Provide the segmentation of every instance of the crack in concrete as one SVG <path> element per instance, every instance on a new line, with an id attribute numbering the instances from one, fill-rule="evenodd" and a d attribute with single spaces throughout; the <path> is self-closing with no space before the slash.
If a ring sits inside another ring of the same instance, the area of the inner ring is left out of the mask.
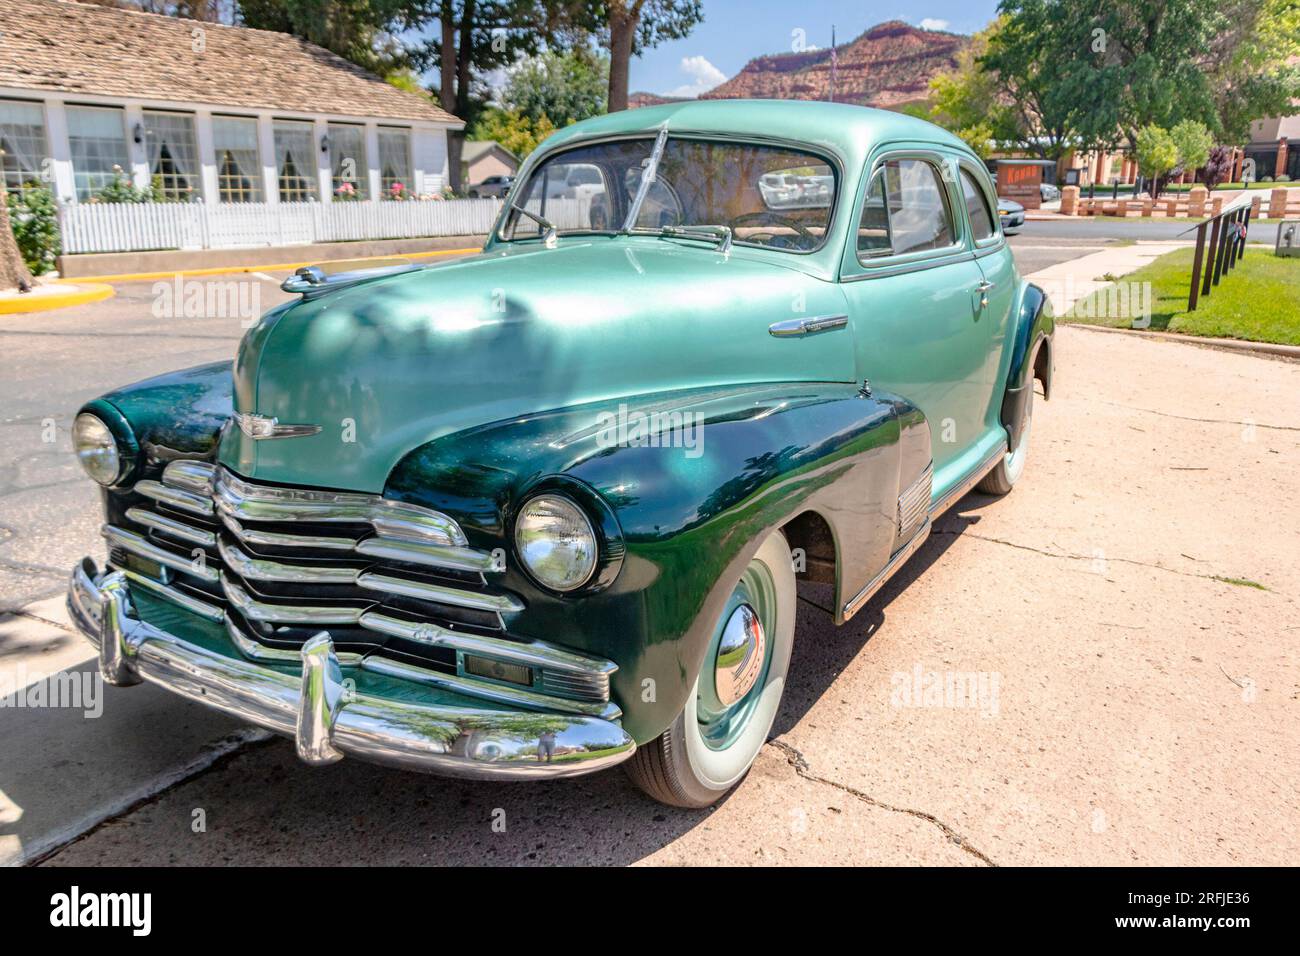
<path id="1" fill-rule="evenodd" d="M 1107 556 L 1081 555 L 1069 552 L 1055 552 L 998 538 L 980 535 L 968 530 L 955 530 L 939 528 L 932 530 L 932 534 L 959 537 L 966 537 L 989 543 L 993 543 L 1054 558 L 1073 561 L 1098 561 L 1120 563 L 1158 570 L 1177 575 L 1224 583 L 1227 576 L 1184 571 L 1134 559 Z"/>
<path id="2" fill-rule="evenodd" d="M 992 859 L 973 845 L 950 825 L 930 813 L 912 808 L 898 806 L 881 801 L 854 787 L 831 780 L 813 773 L 807 760 L 799 750 L 786 742 L 769 737 L 767 744 L 781 751 L 798 776 L 842 791 L 876 808 L 917 818 L 927 822 L 938 828 L 948 840 L 990 867 L 999 867 Z"/>
<path id="3" fill-rule="evenodd" d="M 78 634 L 77 630 L 67 624 L 52 620 L 22 609 L 0 607 L 0 617 L 7 616 L 19 617 L 50 626 L 74 635 Z"/>
<path id="4" fill-rule="evenodd" d="M 1122 403 L 1092 399 L 1096 403 L 1186 421 L 1201 423 L 1247 426 L 1270 430 L 1293 431 L 1300 431 L 1300 426 L 1271 425 L 1256 422 L 1193 417 L 1176 414 L 1158 410 L 1129 405 Z"/>
<path id="5" fill-rule="evenodd" d="M 0 559 L 0 570 L 4 570 L 22 574 L 51 577 L 61 580 L 65 577 L 67 572 L 60 569 L 37 565 L 9 561 L 4 559 Z"/>

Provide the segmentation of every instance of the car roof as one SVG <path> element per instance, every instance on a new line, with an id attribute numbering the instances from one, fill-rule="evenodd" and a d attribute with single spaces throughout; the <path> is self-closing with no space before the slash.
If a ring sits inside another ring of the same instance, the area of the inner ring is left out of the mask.
<path id="1" fill-rule="evenodd" d="M 956 136 L 929 122 L 901 113 L 853 105 L 815 101 L 745 99 L 737 100 L 695 100 L 616 112 L 573 124 L 548 137 L 539 148 L 547 150 L 586 139 L 642 133 L 652 135 L 666 123 L 670 131 L 731 136 L 778 136 L 834 152 L 850 168 L 860 168 L 875 144 L 894 141 L 919 141 L 954 147 L 969 154 L 969 148 Z"/>

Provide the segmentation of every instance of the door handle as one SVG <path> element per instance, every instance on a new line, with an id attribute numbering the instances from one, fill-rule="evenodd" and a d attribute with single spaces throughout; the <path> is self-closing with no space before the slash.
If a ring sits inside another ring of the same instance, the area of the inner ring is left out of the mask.
<path id="1" fill-rule="evenodd" d="M 981 293 L 980 306 L 981 310 L 987 308 L 989 304 L 988 297 L 988 292 L 995 288 L 995 283 L 989 281 L 986 279 L 979 283 L 976 290 Z"/>
<path id="2" fill-rule="evenodd" d="M 769 325 L 769 332 L 772 336 L 779 337 L 806 336 L 845 327 L 848 322 L 848 315 L 830 315 L 819 317 L 783 320 Z"/>

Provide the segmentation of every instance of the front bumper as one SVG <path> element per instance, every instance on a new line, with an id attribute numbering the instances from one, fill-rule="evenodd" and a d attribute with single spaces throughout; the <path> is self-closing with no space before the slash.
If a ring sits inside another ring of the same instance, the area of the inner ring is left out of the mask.
<path id="1" fill-rule="evenodd" d="M 327 631 L 320 633 L 302 648 L 300 673 L 248 661 L 235 648 L 199 646 L 134 616 L 127 579 L 120 571 L 101 575 L 88 557 L 72 573 L 67 603 L 73 623 L 99 650 L 99 669 L 105 681 L 121 687 L 145 681 L 295 740 L 299 758 L 312 765 L 330 764 L 349 754 L 374 762 L 449 776 L 476 778 L 556 778 L 593 772 L 619 763 L 634 754 L 635 742 L 616 722 L 588 716 L 493 709 L 421 701 L 422 685 L 388 679 L 385 692 L 360 687 L 358 679 L 345 678 Z"/>

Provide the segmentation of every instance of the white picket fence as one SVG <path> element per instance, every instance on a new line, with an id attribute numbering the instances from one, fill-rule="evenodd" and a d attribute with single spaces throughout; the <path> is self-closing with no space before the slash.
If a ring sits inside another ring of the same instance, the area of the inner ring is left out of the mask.
<path id="1" fill-rule="evenodd" d="M 292 245 L 336 241 L 392 239 L 486 234 L 493 228 L 502 202 L 491 198 L 436 201 L 373 202 L 205 204 L 201 203 L 66 204 L 60 210 L 63 251 L 70 254 L 163 250 L 187 250 Z M 564 203 L 577 205 L 576 199 Z"/>

